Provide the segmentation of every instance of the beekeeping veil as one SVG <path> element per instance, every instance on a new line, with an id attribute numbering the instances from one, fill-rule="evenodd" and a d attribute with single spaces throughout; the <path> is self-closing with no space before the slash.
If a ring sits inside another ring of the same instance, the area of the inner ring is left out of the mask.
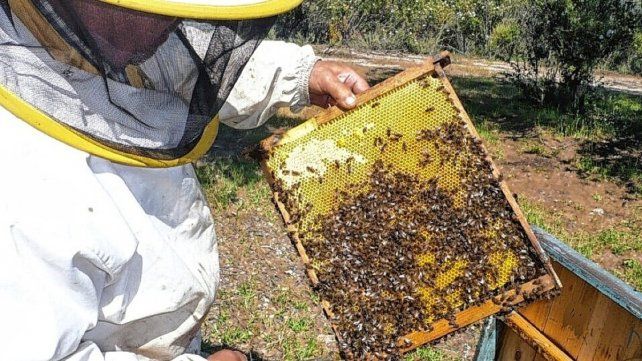
<path id="1" fill-rule="evenodd" d="M 114 161 L 132 165 L 161 167 L 177 165 L 195 160 L 209 149 L 216 135 L 218 124 L 217 115 L 250 57 L 273 23 L 273 16 L 297 6 L 301 0 L 128 0 L 0 0 L 0 105 L 45 133 L 77 148 Z"/>

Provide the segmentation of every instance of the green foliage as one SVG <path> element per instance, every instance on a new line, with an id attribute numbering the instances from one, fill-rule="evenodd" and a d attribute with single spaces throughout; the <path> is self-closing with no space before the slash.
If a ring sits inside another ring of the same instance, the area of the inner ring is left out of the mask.
<path id="1" fill-rule="evenodd" d="M 518 24 L 513 20 L 509 19 L 501 22 L 494 28 L 490 36 L 489 43 L 489 52 L 493 55 L 501 59 L 512 59 L 517 44 L 519 44 L 520 30 Z"/>
<path id="2" fill-rule="evenodd" d="M 514 72 L 511 76 L 519 84 L 525 95 L 541 104 L 550 104 L 562 109 L 568 109 L 580 113 L 584 113 L 595 80 L 594 73 L 597 66 L 613 54 L 627 49 L 633 41 L 635 30 L 642 26 L 640 6 L 631 0 L 532 0 L 529 4 L 523 7 L 519 13 L 521 43 L 514 46 L 508 55 L 512 61 Z"/>
<path id="3" fill-rule="evenodd" d="M 274 29 L 274 36 L 281 38 L 303 42 L 322 43 L 333 45 L 344 45 L 375 50 L 399 50 L 423 53 L 433 52 L 445 48 L 468 53 L 485 53 L 487 45 L 487 41 L 496 24 L 512 12 L 516 5 L 526 0 L 495 0 L 491 1 L 475 0 L 402 0 L 392 2 L 380 0 L 317 0 L 305 2 L 297 9 L 279 18 Z"/>
<path id="4" fill-rule="evenodd" d="M 305 2 L 293 11 L 279 17 L 272 33 L 273 37 L 299 42 L 346 46 L 371 50 L 395 50 L 419 53 L 434 53 L 444 48 L 460 53 L 490 56 L 502 59 L 519 59 L 533 64 L 554 68 L 551 73 L 537 74 L 544 78 L 532 86 L 556 89 L 556 82 L 545 82 L 547 78 L 554 79 L 561 78 L 561 84 L 580 82 L 579 88 L 583 87 L 582 76 L 597 66 L 642 73 L 642 37 L 639 0 L 400 0 L 396 1 L 372 0 L 317 0 Z M 582 98 L 584 92 L 580 89 L 567 96 Z M 552 93 L 564 93 L 561 89 Z M 534 94 L 543 93 L 542 88 Z"/>
<path id="5" fill-rule="evenodd" d="M 628 66 L 631 71 L 638 74 L 642 74 L 642 30 L 638 30 L 635 34 L 633 38 L 632 46 L 630 48 L 628 59 Z"/>

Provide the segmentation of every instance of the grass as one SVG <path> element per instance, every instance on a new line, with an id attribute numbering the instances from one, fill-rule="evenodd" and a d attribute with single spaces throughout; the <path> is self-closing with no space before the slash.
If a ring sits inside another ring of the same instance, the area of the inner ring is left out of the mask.
<path id="1" fill-rule="evenodd" d="M 299 333 L 297 332 L 302 332 L 307 331 L 310 327 L 312 323 L 310 319 L 306 317 L 301 317 L 303 318 L 295 318 L 289 319 L 286 323 L 289 328 L 293 331 Z"/>
<path id="2" fill-rule="evenodd" d="M 443 351 L 434 348 L 429 346 L 425 346 L 427 347 L 422 347 L 404 356 L 404 361 L 455 361 L 460 359 L 450 356 Z"/>
<path id="3" fill-rule="evenodd" d="M 642 159 L 632 157 L 623 159 L 616 156 L 612 159 L 601 157 L 597 158 L 592 155 L 582 154 L 575 163 L 576 168 L 580 171 L 580 173 L 595 180 L 600 180 L 619 179 L 629 188 L 631 193 L 637 195 L 642 195 Z"/>
<path id="4" fill-rule="evenodd" d="M 487 144 L 492 145 L 497 145 L 500 139 L 499 136 L 499 132 L 498 128 L 495 124 L 491 122 L 486 119 L 482 119 L 481 121 L 475 123 L 475 127 L 477 131 L 480 136 Z"/>
<path id="5" fill-rule="evenodd" d="M 298 361 L 309 360 L 314 360 L 318 354 L 319 350 L 319 345 L 316 339 L 309 339 L 305 341 L 299 341 L 293 338 L 288 338 L 282 343 L 283 351 L 284 357 L 283 355 L 284 360 L 294 360 Z"/>
<path id="6" fill-rule="evenodd" d="M 247 281 L 241 283 L 238 288 L 238 293 L 242 300 L 242 304 L 245 309 L 249 308 L 253 303 L 252 301 L 255 299 L 257 295 L 255 291 L 253 281 Z"/>
<path id="7" fill-rule="evenodd" d="M 219 211 L 226 208 L 232 204 L 238 204 L 243 201 L 249 201 L 254 206 L 269 202 L 269 188 L 263 179 L 258 166 L 254 161 L 246 160 L 239 157 L 226 157 L 222 158 L 217 158 L 196 169 L 197 176 L 202 185 L 211 206 Z M 248 197 L 238 197 L 241 190 L 247 193 Z"/>
<path id="8" fill-rule="evenodd" d="M 591 233 L 580 231 L 572 234 L 565 230 L 562 214 L 547 212 L 535 203 L 521 198 L 519 203 L 529 223 L 535 225 L 556 236 L 586 257 L 594 260 L 608 250 L 615 255 L 622 256 L 642 251 L 642 230 L 638 224 L 632 223 L 623 223 L 619 229 L 613 227 L 602 230 L 596 233 Z M 642 266 L 636 259 L 628 259 L 615 269 L 609 270 L 637 289 L 642 291 Z"/>
<path id="9" fill-rule="evenodd" d="M 233 327 L 225 330 L 221 332 L 220 337 L 222 343 L 226 345 L 233 345 L 240 344 L 244 343 L 252 338 L 253 334 L 250 330 L 238 327 Z"/>
<path id="10" fill-rule="evenodd" d="M 522 153 L 529 154 L 537 155 L 543 157 L 550 157 L 550 155 L 547 149 L 544 145 L 540 143 L 526 142 L 527 143 L 522 146 L 521 151 Z"/>
<path id="11" fill-rule="evenodd" d="M 633 131 L 639 133 L 642 127 L 642 97 L 623 93 L 604 90 L 599 90 L 592 104 L 591 111 L 585 115 L 568 114 L 554 108 L 537 105 L 519 97 L 519 89 L 509 82 L 494 78 L 454 77 L 452 81 L 469 114 L 474 118 L 483 119 L 489 122 L 495 123 L 502 132 L 520 131 L 525 132 L 540 127 L 561 136 L 585 139 L 601 139 L 621 135 L 625 132 Z"/>
<path id="12" fill-rule="evenodd" d="M 628 259 L 623 262 L 623 270 L 618 272 L 618 276 L 632 285 L 637 291 L 642 292 L 642 264 L 638 260 L 632 259 Z"/>
<path id="13" fill-rule="evenodd" d="M 514 134 L 522 137 L 544 131 L 556 137 L 567 137 L 577 140 L 580 145 L 575 165 L 580 174 L 593 178 L 614 180 L 626 185 L 632 194 L 642 196 L 642 97 L 618 92 L 603 90 L 597 91 L 587 114 L 581 115 L 564 113 L 554 108 L 539 106 L 520 98 L 518 89 L 511 83 L 492 78 L 479 78 L 459 77 L 453 79 L 453 83 L 472 118 L 481 120 L 476 125 L 481 136 L 492 145 L 496 134 Z M 526 144 L 522 150 L 525 153 L 547 156 L 551 155 L 546 148 L 538 144 Z M 493 133 L 486 130 L 492 129 Z"/>

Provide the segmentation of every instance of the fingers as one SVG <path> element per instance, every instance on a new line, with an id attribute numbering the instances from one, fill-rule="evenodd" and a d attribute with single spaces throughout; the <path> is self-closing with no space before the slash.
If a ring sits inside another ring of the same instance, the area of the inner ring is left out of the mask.
<path id="1" fill-rule="evenodd" d="M 356 104 L 356 97 L 351 88 L 344 82 L 340 81 L 339 77 L 329 77 L 325 88 L 328 95 L 333 98 L 340 107 L 345 109 L 349 109 L 353 108 Z"/>
<path id="2" fill-rule="evenodd" d="M 368 82 L 349 67 L 340 63 L 329 61 L 321 61 L 316 63 L 312 71 L 309 83 L 310 100 L 312 104 L 318 105 L 324 107 L 331 105 L 337 105 L 344 109 L 353 109 L 356 105 L 356 94 L 360 94 L 369 88 Z"/>
<path id="3" fill-rule="evenodd" d="M 370 88 L 370 87 L 366 80 L 353 71 L 352 70 L 344 83 L 349 86 L 354 94 L 358 94 L 362 93 Z"/>

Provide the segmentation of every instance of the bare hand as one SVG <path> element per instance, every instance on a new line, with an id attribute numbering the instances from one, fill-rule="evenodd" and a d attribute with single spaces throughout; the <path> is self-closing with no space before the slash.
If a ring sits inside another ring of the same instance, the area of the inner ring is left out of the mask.
<path id="1" fill-rule="evenodd" d="M 318 61 L 315 65 L 310 76 L 309 85 L 310 100 L 312 104 L 324 107 L 336 105 L 344 109 L 352 109 L 356 104 L 356 99 L 355 95 L 364 92 L 370 87 L 365 79 L 356 73 L 353 69 L 342 63 L 331 61 Z"/>
<path id="2" fill-rule="evenodd" d="M 211 355 L 206 359 L 209 361 L 247 361 L 247 357 L 239 351 L 227 350 L 221 350 Z"/>

